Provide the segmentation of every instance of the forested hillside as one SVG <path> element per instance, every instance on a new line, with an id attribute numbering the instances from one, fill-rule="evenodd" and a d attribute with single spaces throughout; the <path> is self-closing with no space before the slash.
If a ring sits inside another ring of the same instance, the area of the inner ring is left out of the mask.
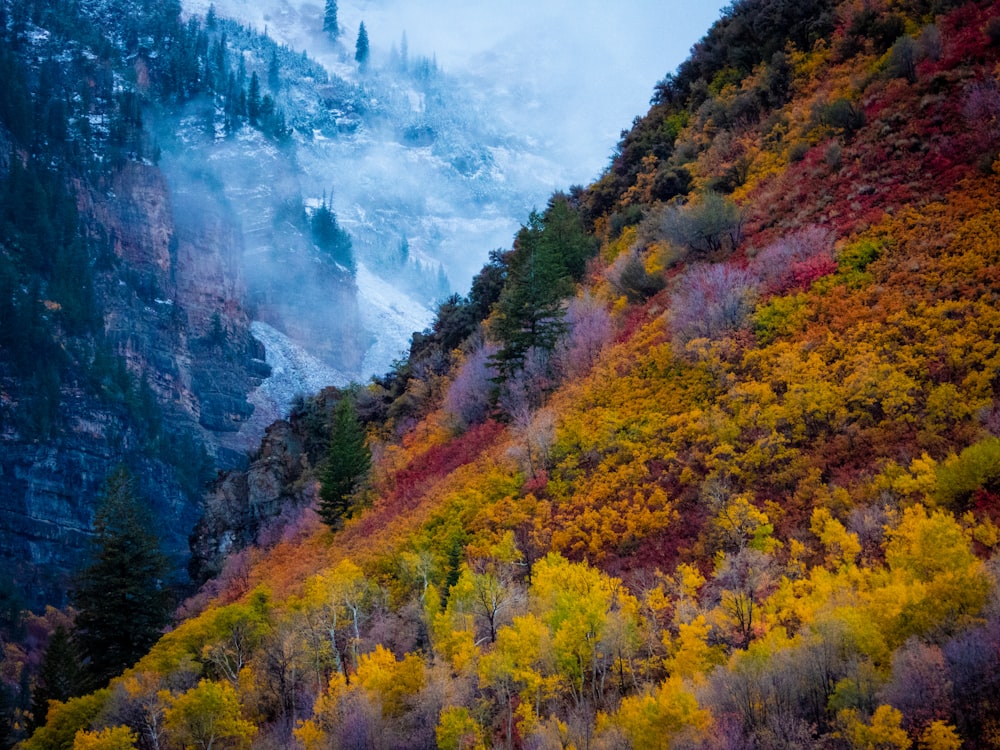
<path id="1" fill-rule="evenodd" d="M 171 581 L 184 587 L 189 535 L 198 519 L 205 483 L 217 470 L 243 466 L 270 422 L 286 413 L 295 393 L 384 370 L 450 287 L 439 246 L 461 241 L 443 227 L 474 205 L 481 222 L 467 231 L 494 231 L 522 213 L 523 186 L 493 160 L 491 148 L 514 154 L 522 147 L 470 104 L 463 87 L 419 54 L 365 70 L 339 68 L 349 81 L 259 32 L 214 14 L 182 16 L 180 2 L 4 0 L 0 3 L 0 433 L 0 589 L 11 591 L 15 608 L 66 604 L 71 576 L 84 564 L 103 480 L 122 462 L 132 468 L 172 560 Z M 410 179 L 424 187 L 440 212 L 428 211 L 426 197 L 385 174 L 403 160 Z M 364 194 L 365 204 L 348 224 L 334 207 L 334 190 L 341 206 Z M 300 365 L 303 349 L 310 358 L 306 373 Z"/>
<path id="2" fill-rule="evenodd" d="M 1000 159 L 1000 6 L 983 1 L 735 1 L 677 71 L 657 84 L 649 112 L 634 122 L 599 181 L 558 194 L 527 218 L 509 250 L 495 250 L 467 293 L 442 303 L 432 329 L 414 335 L 409 357 L 383 378 L 300 401 L 289 420 L 273 426 L 254 461 L 288 466 L 286 496 L 313 498 L 313 509 L 287 508 L 180 609 L 175 627 L 123 674 L 79 697 L 56 701 L 22 748 L 535 748 L 1000 748 Z M 31 622 L 53 654 L 65 616 L 52 612 Z M 82 668 L 61 645 L 48 679 Z M 213 501 L 233 502 L 223 486 Z"/>

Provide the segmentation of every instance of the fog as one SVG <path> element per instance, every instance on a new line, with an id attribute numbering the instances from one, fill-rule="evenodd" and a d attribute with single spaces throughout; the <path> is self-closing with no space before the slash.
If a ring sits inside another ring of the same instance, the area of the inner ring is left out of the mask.
<path id="1" fill-rule="evenodd" d="M 483 101 L 515 132 L 551 148 L 561 173 L 546 176 L 550 187 L 589 183 L 607 164 L 622 130 L 647 109 L 654 85 L 682 61 L 728 3 L 715 0 L 695 3 L 678 0 L 626 0 L 614 4 L 599 0 L 508 0 L 503 3 L 469 2 L 465 0 L 431 0 L 417 3 L 404 0 L 339 0 L 338 15 L 343 32 L 341 43 L 352 53 L 359 23 L 364 20 L 375 61 L 384 61 L 405 35 L 410 55 L 434 57 L 445 73 L 474 78 Z M 219 14 L 234 17 L 296 50 L 304 50 L 335 73 L 352 75 L 353 65 L 319 33 L 324 0 L 212 0 Z M 185 0 L 185 10 L 204 14 L 211 0 Z"/>
<path id="2" fill-rule="evenodd" d="M 251 133 L 183 147 L 175 157 L 192 166 L 173 171 L 180 186 L 189 179 L 221 185 L 244 230 L 245 278 L 259 300 L 258 317 L 348 377 L 362 379 L 385 371 L 404 350 L 411 331 L 427 324 L 437 301 L 451 291 L 464 292 L 492 248 L 507 247 L 532 208 L 542 208 L 552 191 L 593 181 L 608 164 L 622 131 L 647 110 L 654 85 L 678 65 L 719 14 L 723 3 L 636 0 L 614 4 L 584 0 L 513 0 L 502 5 L 445 0 L 411 4 L 400 0 L 339 0 L 340 39 L 333 43 L 322 30 L 323 0 L 213 0 L 217 16 L 234 19 L 283 46 L 280 103 L 294 128 L 293 145 L 278 150 Z M 333 295 L 327 274 L 309 272 L 316 264 L 307 239 L 283 230 L 274 217 L 282 205 L 298 200 L 308 208 L 329 200 L 340 223 L 351 235 L 359 269 L 353 298 L 343 283 Z M 271 50 L 244 39 L 243 63 L 263 77 Z M 362 19 L 371 43 L 371 66 L 363 76 L 354 60 L 355 38 Z M 186 14 L 206 14 L 211 0 L 184 0 Z M 300 59 L 303 50 L 326 70 L 327 82 Z M 397 249 L 406 241 L 409 257 L 400 264 Z M 414 75 L 420 64 L 432 75 Z"/>

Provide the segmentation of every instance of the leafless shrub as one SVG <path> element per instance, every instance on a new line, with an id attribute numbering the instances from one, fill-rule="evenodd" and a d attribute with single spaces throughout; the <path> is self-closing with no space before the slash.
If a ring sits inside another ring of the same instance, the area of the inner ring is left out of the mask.
<path id="1" fill-rule="evenodd" d="M 613 328 L 610 314 L 603 303 L 587 293 L 570 301 L 565 318 L 567 331 L 556 347 L 554 355 L 555 369 L 562 379 L 573 379 L 583 376 L 593 367 L 604 348 L 612 338 Z"/>
<path id="2" fill-rule="evenodd" d="M 730 265 L 717 264 L 696 266 L 686 273 L 672 299 L 669 319 L 675 343 L 679 348 L 695 338 L 718 338 L 743 326 L 756 301 L 756 286 L 753 276 L 747 270 Z"/>
<path id="3" fill-rule="evenodd" d="M 819 226 L 812 226 L 786 236 L 767 246 L 756 255 L 749 269 L 765 293 L 783 292 L 793 286 L 801 286 L 803 282 L 832 271 L 835 267 L 833 247 L 834 237 L 832 232 Z"/>
<path id="4" fill-rule="evenodd" d="M 474 348 L 467 354 L 449 388 L 444 401 L 444 408 L 463 428 L 483 421 L 489 413 L 493 381 L 497 374 L 495 367 L 491 363 L 489 358 L 497 352 L 497 346 L 485 343 Z"/>

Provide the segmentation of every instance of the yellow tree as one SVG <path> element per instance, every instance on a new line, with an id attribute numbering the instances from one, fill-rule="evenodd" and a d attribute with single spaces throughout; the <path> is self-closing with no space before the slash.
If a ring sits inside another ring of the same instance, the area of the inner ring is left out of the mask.
<path id="1" fill-rule="evenodd" d="M 675 736 L 685 730 L 701 733 L 710 725 L 710 713 L 699 707 L 694 695 L 687 689 L 680 678 L 672 677 L 662 683 L 654 690 L 624 698 L 617 712 L 609 718 L 605 717 L 600 721 L 601 729 L 616 728 L 625 735 L 634 750 L 667 750 Z"/>
<path id="2" fill-rule="evenodd" d="M 202 679 L 196 687 L 172 699 L 164 717 L 164 724 L 171 744 L 184 750 L 212 750 L 219 747 L 230 748 L 247 748 L 256 733 L 256 728 L 242 717 L 240 704 L 234 688 L 227 682 L 214 682 Z"/>
<path id="3" fill-rule="evenodd" d="M 127 726 L 114 726 L 95 731 L 80 731 L 76 735 L 72 746 L 73 750 L 136 750 L 137 735 Z"/>

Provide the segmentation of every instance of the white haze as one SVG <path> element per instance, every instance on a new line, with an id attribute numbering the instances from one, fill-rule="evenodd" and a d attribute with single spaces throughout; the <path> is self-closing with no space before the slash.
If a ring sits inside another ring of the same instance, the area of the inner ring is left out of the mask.
<path id="1" fill-rule="evenodd" d="M 655 84 L 680 64 L 726 3 L 639 0 L 611 3 L 588 0 L 509 0 L 503 4 L 445 0 L 416 3 L 399 0 L 339 0 L 342 38 L 334 45 L 321 30 L 324 0 L 184 0 L 185 13 L 205 15 L 212 1 L 219 16 L 233 18 L 296 51 L 304 51 L 333 74 L 349 81 L 359 81 L 353 54 L 358 25 L 363 19 L 370 38 L 373 70 L 385 67 L 405 36 L 409 60 L 432 56 L 449 79 L 448 114 L 431 113 L 442 133 L 437 145 L 452 151 L 401 144 L 391 127 L 365 126 L 356 132 L 296 134 L 294 164 L 278 165 L 281 154 L 252 132 L 212 151 L 189 153 L 220 178 L 243 226 L 248 279 L 279 279 L 288 249 L 270 246 L 255 226 L 269 226 L 268 200 L 278 193 L 299 193 L 314 207 L 329 189 L 340 223 L 351 233 L 362 268 L 357 278 L 357 341 L 368 341 L 358 369 L 345 370 L 341 359 L 295 331 L 294 298 L 287 309 L 262 318 L 284 329 L 279 332 L 349 378 L 362 380 L 383 372 L 405 351 L 411 332 L 430 323 L 435 300 L 411 298 L 414 290 L 387 287 L 391 272 L 378 266 L 379 251 L 408 239 L 412 267 L 444 268 L 454 291 L 464 292 L 491 249 L 508 246 L 532 207 L 542 208 L 553 191 L 593 181 L 608 164 L 622 131 L 647 110 Z M 309 306 L 313 319 L 347 320 L 335 300 L 321 299 L 310 289 L 300 288 L 297 296 L 317 300 Z M 279 367 L 286 374 L 268 384 L 284 395 L 267 394 L 280 409 L 289 389 L 315 386 L 298 378 L 299 369 Z M 412 122 L 424 122 L 422 94 L 402 82 L 393 95 L 409 96 Z M 451 164 L 457 155 L 483 165 L 474 178 L 457 178 Z M 254 184 L 265 163 L 271 184 Z"/>
<path id="2" fill-rule="evenodd" d="M 417 3 L 404 0 L 340 0 L 338 13 L 348 60 L 320 34 L 324 0 L 213 0 L 218 13 L 244 22 L 296 50 L 305 50 L 330 70 L 348 78 L 354 74 L 350 59 L 359 23 L 365 21 L 375 62 L 385 59 L 406 33 L 410 55 L 434 56 L 446 73 L 470 76 L 480 87 L 481 100 L 516 132 L 550 148 L 561 172 L 544 176 L 548 191 L 592 181 L 608 163 L 621 131 L 646 110 L 655 84 L 679 65 L 728 3 L 672 0 L 626 0 L 614 4 L 601 0 L 507 0 L 502 3 L 437 0 Z M 185 0 L 186 11 L 205 14 L 211 0 Z M 534 199 L 545 201 L 541 191 Z"/>

